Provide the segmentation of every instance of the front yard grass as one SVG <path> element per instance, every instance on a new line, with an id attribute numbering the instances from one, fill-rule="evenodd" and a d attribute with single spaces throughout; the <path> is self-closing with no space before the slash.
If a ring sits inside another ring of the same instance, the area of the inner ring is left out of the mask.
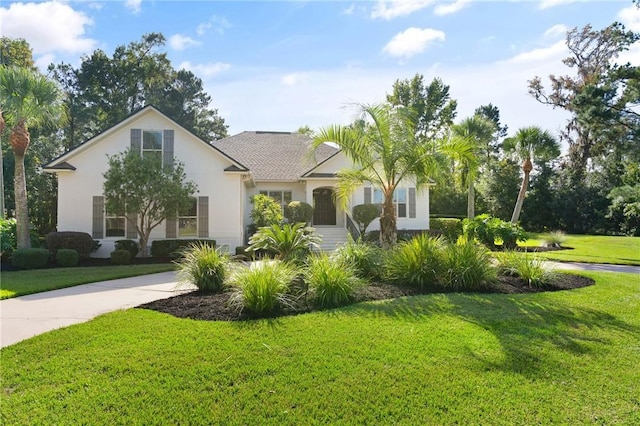
<path id="1" fill-rule="evenodd" d="M 103 281 L 174 270 L 176 265 L 170 264 L 149 264 L 147 265 L 133 265 L 94 267 L 58 268 L 34 270 L 12 271 L 2 272 L 0 288 L 0 300 L 29 294 L 75 286 L 94 282 Z"/>
<path id="2" fill-rule="evenodd" d="M 597 284 L 578 290 L 531 294 L 437 294 L 358 304 L 339 309 L 281 318 L 231 323 L 196 321 L 140 309 L 114 312 L 85 323 L 41 335 L 1 350 L 2 403 L 0 407 L 0 423 L 7 425 L 50 424 L 209 424 L 560 424 L 640 424 L 640 274 L 589 273 Z"/>
<path id="3" fill-rule="evenodd" d="M 567 235 L 567 241 L 563 243 L 563 247 L 570 247 L 573 249 L 537 253 L 538 256 L 551 260 L 574 262 L 613 264 L 634 265 L 640 265 L 640 237 L 610 236 L 578 235 Z M 541 245 L 545 234 L 532 234 L 531 238 L 526 243 L 521 245 L 525 247 L 536 247 Z"/>

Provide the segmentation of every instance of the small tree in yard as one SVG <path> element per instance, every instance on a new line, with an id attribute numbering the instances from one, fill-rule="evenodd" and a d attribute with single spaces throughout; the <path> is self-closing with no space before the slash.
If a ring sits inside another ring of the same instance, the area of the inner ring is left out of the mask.
<path id="1" fill-rule="evenodd" d="M 177 212 L 190 206 L 191 198 L 197 190 L 195 183 L 186 180 L 183 163 L 175 161 L 172 167 L 164 166 L 159 158 L 154 156 L 145 156 L 135 152 L 125 151 L 125 152 L 109 157 L 109 169 L 104 175 L 104 193 L 106 210 L 125 214 L 129 223 L 134 226 L 139 238 L 141 256 L 148 256 L 146 247 L 151 231 L 165 220 L 172 220 L 177 218 Z"/>

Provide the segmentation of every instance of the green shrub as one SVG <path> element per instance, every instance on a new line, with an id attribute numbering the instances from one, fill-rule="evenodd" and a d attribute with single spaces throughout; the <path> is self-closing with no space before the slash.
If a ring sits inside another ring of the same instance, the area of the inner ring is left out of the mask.
<path id="1" fill-rule="evenodd" d="M 463 229 L 462 220 L 457 218 L 431 218 L 430 221 L 430 229 L 433 231 L 439 231 L 442 236 L 451 242 L 457 242 L 458 238 L 463 234 Z"/>
<path id="2" fill-rule="evenodd" d="M 34 269 L 46 267 L 48 263 L 50 254 L 47 249 L 33 248 L 23 248 L 14 250 L 12 254 L 12 265 L 17 268 L 22 269 Z"/>
<path id="3" fill-rule="evenodd" d="M 381 205 L 377 204 L 361 204 L 353 207 L 352 211 L 353 215 L 353 219 L 357 224 L 362 235 L 366 234 L 366 230 L 372 221 L 380 217 L 381 211 Z"/>
<path id="4" fill-rule="evenodd" d="M 119 240 L 115 241 L 115 250 L 126 250 L 130 252 L 132 258 L 135 258 L 139 252 L 139 245 L 136 241 L 128 239 Z"/>
<path id="5" fill-rule="evenodd" d="M 256 315 L 266 315 L 285 308 L 294 308 L 295 302 L 293 298 L 289 293 L 290 284 L 297 274 L 293 266 L 284 262 L 273 260 L 263 260 L 244 265 L 236 265 L 229 278 L 229 283 L 234 289 L 229 301 L 230 306 L 241 311 L 245 309 Z"/>
<path id="6" fill-rule="evenodd" d="M 546 247 L 550 247 L 561 248 L 563 243 L 565 243 L 567 238 L 566 234 L 562 231 L 553 231 L 543 236 L 543 245 Z"/>
<path id="7" fill-rule="evenodd" d="M 126 265 L 131 263 L 132 258 L 131 253 L 127 250 L 114 250 L 110 255 L 110 260 L 112 264 L 117 265 Z"/>
<path id="8" fill-rule="evenodd" d="M 349 264 L 334 259 L 323 253 L 319 255 L 310 257 L 307 265 L 304 271 L 303 276 L 309 290 L 311 298 L 317 306 L 324 308 L 336 307 L 346 304 L 352 300 L 353 292 L 365 283 L 356 276 L 355 268 Z"/>
<path id="9" fill-rule="evenodd" d="M 501 245 L 503 249 L 512 249 L 516 247 L 518 241 L 526 241 L 528 237 L 525 231 L 518 225 L 484 214 L 475 217 L 473 220 L 463 219 L 463 232 L 468 241 L 477 240 L 490 249 L 496 249 L 497 245 Z"/>
<path id="10" fill-rule="evenodd" d="M 497 271 L 493 264 L 493 259 L 488 249 L 483 246 L 470 242 L 466 242 L 461 244 L 450 243 L 443 246 L 440 257 L 441 261 L 441 272 L 438 280 L 440 286 L 448 289 L 461 290 L 476 290 L 484 287 L 496 279 L 497 275 Z"/>
<path id="11" fill-rule="evenodd" d="M 58 249 L 73 249 L 77 251 L 81 258 L 88 258 L 93 250 L 94 242 L 90 234 L 83 232 L 66 231 L 62 232 L 50 232 L 46 238 L 47 247 L 54 257 Z"/>
<path id="12" fill-rule="evenodd" d="M 273 225 L 266 227 L 259 228 L 257 232 L 250 238 L 248 252 L 255 252 L 262 250 L 276 259 L 284 261 L 288 261 L 301 263 L 313 248 L 318 248 L 320 239 L 313 228 L 307 227 L 302 223 L 295 224 Z"/>
<path id="13" fill-rule="evenodd" d="M 499 257 L 499 268 L 502 273 L 513 276 L 516 276 L 527 282 L 532 287 L 543 287 L 552 283 L 557 279 L 558 273 L 552 268 L 551 264 L 537 257 L 515 252 L 504 252 Z"/>
<path id="14" fill-rule="evenodd" d="M 253 224 L 256 229 L 262 227 L 269 226 L 282 223 L 284 218 L 282 211 L 281 205 L 272 198 L 263 194 L 259 194 L 251 197 L 250 201 L 253 206 L 250 214 Z"/>
<path id="15" fill-rule="evenodd" d="M 156 240 L 152 242 L 151 249 L 151 255 L 154 257 L 161 257 L 165 258 L 168 257 L 179 258 L 183 252 L 192 244 L 206 244 L 215 248 L 216 244 L 216 240 L 200 239 L 167 239 L 165 240 Z"/>
<path id="16" fill-rule="evenodd" d="M 13 251 L 17 248 L 16 219 L 14 218 L 6 219 L 0 218 L 0 255 L 5 259 L 10 256 Z M 39 236 L 35 231 L 31 230 L 30 233 L 30 240 L 32 248 L 39 248 L 41 245 Z"/>
<path id="17" fill-rule="evenodd" d="M 345 264 L 353 265 L 357 275 L 361 278 L 377 280 L 381 276 L 383 264 L 382 257 L 382 250 L 373 244 L 361 241 L 355 242 L 350 237 L 345 244 L 337 248 L 332 255 L 334 259 Z"/>
<path id="18" fill-rule="evenodd" d="M 59 266 L 66 267 L 74 267 L 78 265 L 80 257 L 77 251 L 72 249 L 59 249 L 56 254 L 56 262 Z"/>
<path id="19" fill-rule="evenodd" d="M 313 207 L 309 204 L 305 202 L 297 201 L 292 201 L 286 207 L 285 205 L 284 214 L 285 218 L 291 223 L 302 223 L 309 224 L 313 217 Z"/>
<path id="20" fill-rule="evenodd" d="M 181 283 L 193 284 L 202 292 L 219 292 L 223 290 L 225 278 L 226 278 L 230 262 L 230 256 L 226 253 L 207 244 L 199 243 L 195 243 L 188 248 L 178 262 L 178 278 Z"/>
<path id="21" fill-rule="evenodd" d="M 432 238 L 422 234 L 409 241 L 401 242 L 387 254 L 384 269 L 384 275 L 387 280 L 397 285 L 423 289 L 437 285 L 441 266 L 440 253 L 442 248 L 443 242 L 440 238 Z"/>

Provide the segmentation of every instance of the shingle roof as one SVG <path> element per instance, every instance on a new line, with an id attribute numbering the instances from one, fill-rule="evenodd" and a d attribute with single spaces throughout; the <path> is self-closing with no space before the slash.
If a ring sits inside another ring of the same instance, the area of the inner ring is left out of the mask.
<path id="1" fill-rule="evenodd" d="M 255 180 L 264 180 L 287 181 L 297 180 L 304 174 L 321 162 L 336 154 L 339 150 L 326 144 L 322 145 L 312 154 L 311 148 L 312 138 L 299 133 L 281 132 L 245 131 L 239 134 L 213 142 L 212 145 L 248 168 L 251 172 Z"/>

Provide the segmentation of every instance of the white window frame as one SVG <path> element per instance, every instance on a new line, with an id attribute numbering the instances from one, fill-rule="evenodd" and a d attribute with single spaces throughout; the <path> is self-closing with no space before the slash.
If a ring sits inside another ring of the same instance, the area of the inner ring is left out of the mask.
<path id="1" fill-rule="evenodd" d="M 141 153 L 144 157 L 146 153 L 156 153 L 160 161 L 162 161 L 163 152 L 164 146 L 164 134 L 163 130 L 147 129 L 143 129 L 141 137 Z M 160 138 L 160 147 L 158 148 L 154 147 L 150 148 L 145 148 L 145 134 L 150 134 L 152 133 L 158 134 Z"/>
<path id="2" fill-rule="evenodd" d="M 285 207 L 293 200 L 293 190 L 272 190 L 266 189 L 268 190 L 259 190 L 259 194 L 268 196 L 278 202 L 278 199 L 271 194 L 279 193 L 279 197 L 280 199 L 279 203 L 283 212 Z M 289 193 L 289 199 L 287 202 L 285 197 L 285 193 Z"/>
<path id="3" fill-rule="evenodd" d="M 408 197 L 408 188 L 404 187 L 397 187 L 394 191 L 393 197 L 393 201 L 395 212 L 397 218 L 409 218 L 408 212 L 409 208 Z M 373 204 L 378 204 L 382 205 L 384 200 L 382 192 L 379 188 L 373 188 L 372 201 Z M 404 194 L 404 197 L 400 197 L 399 194 Z M 399 200 L 399 198 L 404 198 L 404 200 Z M 402 215 L 399 213 L 403 213 Z"/>
<path id="4" fill-rule="evenodd" d="M 177 238 L 198 238 L 198 198 L 192 197 L 193 204 L 192 207 L 193 210 L 188 213 L 196 213 L 192 215 L 190 214 L 182 214 L 179 212 L 176 222 L 176 234 Z M 181 221 L 189 221 L 191 220 L 194 222 L 195 226 L 192 233 L 185 234 L 181 233 L 182 229 L 188 229 L 181 227 Z"/>
<path id="5" fill-rule="evenodd" d="M 121 239 L 126 238 L 127 232 L 127 220 L 125 215 L 121 214 L 108 212 L 105 207 L 104 216 L 104 238 L 117 238 Z M 122 220 L 122 234 L 114 235 L 109 235 L 109 229 L 119 229 L 107 226 L 109 220 Z"/>

